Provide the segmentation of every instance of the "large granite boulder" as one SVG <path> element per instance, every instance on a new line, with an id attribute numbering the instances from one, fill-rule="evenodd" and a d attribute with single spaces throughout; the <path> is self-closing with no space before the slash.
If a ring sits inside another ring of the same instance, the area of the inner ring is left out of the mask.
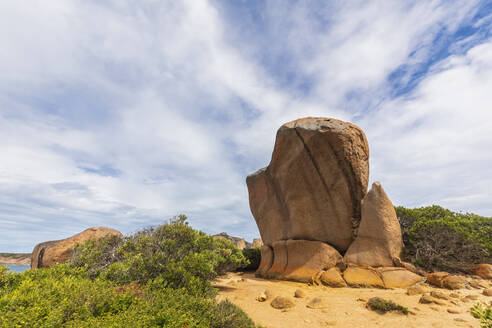
<path id="1" fill-rule="evenodd" d="M 357 237 L 348 249 L 344 257 L 345 263 L 350 264 L 363 265 L 375 267 L 389 267 L 393 266 L 395 261 L 399 261 L 403 248 L 403 244 L 401 230 L 393 204 L 385 192 L 380 183 L 375 182 L 370 190 L 362 201 L 362 219 L 359 228 Z"/>
<path id="2" fill-rule="evenodd" d="M 360 204 L 367 190 L 369 171 L 369 150 L 366 138 L 362 130 L 353 124 L 334 119 L 309 117 L 284 124 L 278 131 L 271 161 L 267 167 L 248 176 L 246 181 L 248 186 L 250 206 L 265 245 L 273 246 L 276 258 L 275 242 L 291 239 L 321 241 L 329 244 L 342 252 L 346 251 L 353 239 L 361 218 Z"/>
<path id="3" fill-rule="evenodd" d="M 95 240 L 112 235 L 122 237 L 122 233 L 116 230 L 104 227 L 93 227 L 71 237 L 62 240 L 50 241 L 41 243 L 35 246 L 31 256 L 31 268 L 44 268 L 53 266 L 56 263 L 64 263 L 71 259 L 72 253 L 72 249 L 78 244 L 83 243 L 88 240 Z"/>

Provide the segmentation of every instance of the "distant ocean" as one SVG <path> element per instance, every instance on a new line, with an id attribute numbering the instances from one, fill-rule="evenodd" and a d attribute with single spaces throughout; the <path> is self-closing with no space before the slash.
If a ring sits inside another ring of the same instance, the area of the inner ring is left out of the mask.
<path id="1" fill-rule="evenodd" d="M 6 265 L 11 271 L 16 272 L 22 272 L 30 268 L 30 266 L 28 265 L 12 265 L 8 264 Z"/>

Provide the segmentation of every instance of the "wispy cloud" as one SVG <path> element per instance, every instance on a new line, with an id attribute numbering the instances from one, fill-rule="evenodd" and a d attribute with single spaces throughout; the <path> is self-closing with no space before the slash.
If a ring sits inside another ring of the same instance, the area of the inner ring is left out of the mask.
<path id="1" fill-rule="evenodd" d="M 36 242 L 67 236 L 93 225 L 106 225 L 129 232 L 179 213 L 189 214 L 193 225 L 213 234 L 222 231 L 251 238 L 258 235 L 248 204 L 245 175 L 269 162 L 276 129 L 284 122 L 304 115 L 330 116 L 353 121 L 365 129 L 371 145 L 372 177 L 382 181 L 397 204 L 418 205 L 439 202 L 449 207 L 492 215 L 487 188 L 492 173 L 486 164 L 491 158 L 487 131 L 491 131 L 487 87 L 491 83 L 490 7 L 478 1 L 424 1 L 412 4 L 388 1 L 334 2 L 235 2 L 195 0 L 178 2 L 88 1 L 54 2 L 0 2 L 0 180 L 0 250 L 29 251 Z"/>

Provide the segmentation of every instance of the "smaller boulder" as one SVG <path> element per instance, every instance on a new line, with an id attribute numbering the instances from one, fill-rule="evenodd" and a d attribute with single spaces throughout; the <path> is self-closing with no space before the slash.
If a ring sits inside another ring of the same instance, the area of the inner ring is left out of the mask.
<path id="1" fill-rule="evenodd" d="M 467 281 L 464 277 L 455 275 L 451 275 L 443 279 L 443 281 L 444 287 L 453 290 L 460 289 L 464 288 Z"/>
<path id="2" fill-rule="evenodd" d="M 321 283 L 327 286 L 337 288 L 343 287 L 347 287 L 347 283 L 346 282 L 343 278 L 341 273 L 339 269 L 335 267 L 321 273 L 319 279 Z"/>
<path id="3" fill-rule="evenodd" d="M 454 308 L 448 308 L 447 311 L 448 313 L 455 314 L 459 314 L 462 312 L 458 309 Z"/>
<path id="4" fill-rule="evenodd" d="M 395 260 L 400 258 L 403 248 L 401 229 L 393 204 L 387 195 L 379 182 L 374 182 L 371 189 L 366 195 L 362 201 L 362 216 L 356 239 L 350 245 L 344 257 L 344 262 L 349 264 L 364 265 L 375 267 L 390 267 L 394 265 Z"/>
<path id="5" fill-rule="evenodd" d="M 478 264 L 473 267 L 473 273 L 478 276 L 484 279 L 492 279 L 492 264 Z"/>
<path id="6" fill-rule="evenodd" d="M 295 305 L 294 301 L 290 298 L 288 297 L 278 296 L 271 302 L 271 306 L 276 309 L 288 309 L 294 307 Z"/>
<path id="7" fill-rule="evenodd" d="M 455 290 L 456 289 L 462 289 L 468 281 L 464 277 L 455 275 L 451 275 L 450 273 L 444 272 L 435 272 L 427 275 L 427 282 L 435 286 L 442 288 L 446 288 Z"/>
<path id="8" fill-rule="evenodd" d="M 373 268 L 369 267 L 361 267 L 349 266 L 343 273 L 343 277 L 349 286 L 354 287 L 371 287 L 384 288 L 384 283 L 378 271 Z"/>
<path id="9" fill-rule="evenodd" d="M 325 298 L 317 297 L 315 297 L 308 302 L 306 306 L 309 308 L 314 309 L 320 309 L 327 308 L 330 306 Z"/>
<path id="10" fill-rule="evenodd" d="M 269 290 L 265 290 L 257 296 L 256 300 L 260 302 L 263 302 L 271 298 L 272 296 L 271 292 Z"/>
<path id="11" fill-rule="evenodd" d="M 429 292 L 429 288 L 426 287 L 422 285 L 418 285 L 410 287 L 407 289 L 407 293 L 409 296 L 418 295 L 424 294 L 428 292 Z"/>
<path id="12" fill-rule="evenodd" d="M 281 276 L 282 279 L 310 283 L 320 270 L 328 269 L 336 266 L 340 262 L 342 261 L 342 257 L 336 249 L 325 243 L 317 241 L 301 240 L 286 240 L 287 256 L 287 263 L 285 267 L 285 270 Z M 275 257 L 276 255 L 276 250 L 274 250 Z"/>
<path id="13" fill-rule="evenodd" d="M 299 289 L 297 289 L 294 294 L 294 297 L 299 298 L 305 298 L 306 296 L 305 292 L 303 290 Z"/>
<path id="14" fill-rule="evenodd" d="M 389 268 L 378 268 L 378 272 L 379 272 L 383 281 L 385 288 L 406 288 L 422 282 L 426 279 L 404 268 L 397 268 L 391 267 Z"/>
<path id="15" fill-rule="evenodd" d="M 469 299 L 467 300 L 475 301 L 479 299 L 478 295 L 470 295 L 472 294 L 465 296 L 464 299 Z"/>
<path id="16" fill-rule="evenodd" d="M 488 288 L 490 289 L 484 289 L 483 291 L 483 295 L 488 296 L 492 296 L 492 288 Z"/>
<path id="17" fill-rule="evenodd" d="M 437 291 L 432 291 L 430 294 L 431 296 L 436 298 L 445 300 L 449 300 L 450 297 L 441 291 L 439 291 L 435 290 Z"/>
<path id="18" fill-rule="evenodd" d="M 476 280 L 471 280 L 469 283 L 470 286 L 476 289 L 478 289 L 487 288 L 488 284 L 484 281 L 479 280 L 475 279 Z"/>
<path id="19" fill-rule="evenodd" d="M 440 299 L 433 297 L 429 295 L 422 295 L 422 296 L 419 301 L 419 303 L 424 304 L 431 304 L 444 305 L 448 304 L 446 302 Z"/>
<path id="20" fill-rule="evenodd" d="M 50 267 L 57 263 L 66 263 L 72 256 L 72 252 L 75 247 L 76 246 L 90 240 L 97 240 L 105 237 L 114 236 L 120 238 L 123 236 L 120 231 L 104 227 L 93 227 L 87 229 L 80 233 L 68 238 L 60 240 L 44 242 L 37 245 L 34 247 L 31 257 L 31 269 L 40 268 L 45 268 Z"/>
<path id="21" fill-rule="evenodd" d="M 441 288 L 444 288 L 444 278 L 445 278 L 450 275 L 449 273 L 445 272 L 435 272 L 427 275 L 427 281 L 428 283 Z"/>

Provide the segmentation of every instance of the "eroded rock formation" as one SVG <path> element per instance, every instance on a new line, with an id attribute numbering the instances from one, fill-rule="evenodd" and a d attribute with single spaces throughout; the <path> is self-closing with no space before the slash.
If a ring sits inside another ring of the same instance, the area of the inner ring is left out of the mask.
<path id="1" fill-rule="evenodd" d="M 340 287 L 347 286 L 405 287 L 422 281 L 421 277 L 404 268 L 392 270 L 393 266 L 403 266 L 400 257 L 403 245 L 400 227 L 393 205 L 379 183 L 375 183 L 367 194 L 369 171 L 369 150 L 366 138 L 362 130 L 353 124 L 333 119 L 321 118 L 304 118 L 284 124 L 278 131 L 271 161 L 268 166 L 248 176 L 246 180 L 249 193 L 250 207 L 265 245 L 261 249 L 262 258 L 257 274 L 264 277 L 318 283 Z"/>
<path id="2" fill-rule="evenodd" d="M 267 167 L 247 176 L 247 182 L 251 210 L 258 226 L 264 244 L 272 246 L 276 241 L 292 239 L 311 240 L 326 242 L 340 251 L 345 251 L 353 240 L 354 230 L 359 224 L 361 216 L 360 202 L 365 195 L 367 190 L 369 171 L 369 150 L 366 138 L 362 130 L 353 124 L 333 119 L 321 118 L 304 118 L 284 124 L 278 131 L 271 161 Z"/>
<path id="3" fill-rule="evenodd" d="M 56 263 L 65 263 L 71 258 L 72 250 L 76 245 L 92 239 L 99 239 L 111 235 L 122 237 L 122 233 L 116 230 L 104 227 L 93 227 L 71 237 L 62 240 L 50 241 L 41 243 L 35 246 L 31 256 L 31 268 L 44 268 L 53 266 Z"/>
<path id="4" fill-rule="evenodd" d="M 270 278 L 292 280 L 303 282 L 311 282 L 316 275 L 321 270 L 326 270 L 335 266 L 342 261 L 342 257 L 337 250 L 323 242 L 302 240 L 281 240 L 273 243 L 273 253 L 267 246 L 263 246 L 262 251 L 262 257 L 265 252 L 267 257 L 262 263 L 272 262 L 268 269 L 266 264 L 260 264 L 259 272 L 264 276 Z"/>
<path id="5" fill-rule="evenodd" d="M 384 266 L 389 267 L 394 265 L 395 260 L 399 261 L 403 247 L 401 230 L 393 204 L 387 195 L 379 182 L 375 182 L 370 190 L 362 201 L 362 219 L 359 228 L 357 237 L 348 249 L 344 257 L 345 263 L 350 264 L 364 265 L 378 267 Z"/>

